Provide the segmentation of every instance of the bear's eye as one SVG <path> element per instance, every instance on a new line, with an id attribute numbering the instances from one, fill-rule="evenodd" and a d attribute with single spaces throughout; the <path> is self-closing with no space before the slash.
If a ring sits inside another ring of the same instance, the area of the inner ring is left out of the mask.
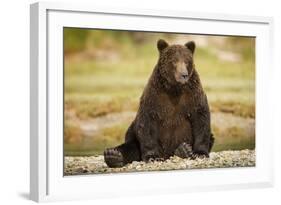
<path id="1" fill-rule="evenodd" d="M 190 62 L 186 62 L 186 67 L 189 68 L 190 68 L 192 64 Z"/>
<path id="2" fill-rule="evenodd" d="M 173 61 L 171 62 L 174 67 L 178 66 L 177 65 L 177 61 Z"/>

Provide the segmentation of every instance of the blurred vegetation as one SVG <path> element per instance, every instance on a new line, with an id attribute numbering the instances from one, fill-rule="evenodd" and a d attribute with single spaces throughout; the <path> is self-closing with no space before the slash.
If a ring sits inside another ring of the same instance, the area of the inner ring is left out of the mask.
<path id="1" fill-rule="evenodd" d="M 121 118 L 119 123 L 101 128 L 90 136 L 86 135 L 79 125 L 85 121 L 102 117 L 113 113 L 128 112 L 134 112 L 138 109 L 139 98 L 148 79 L 158 59 L 158 52 L 156 46 L 157 39 L 162 38 L 171 43 L 184 43 L 190 40 L 194 40 L 198 46 L 195 52 L 195 64 L 208 97 L 212 113 L 218 112 L 227 113 L 247 119 L 255 119 L 255 39 L 246 37 L 205 36 L 201 35 L 186 35 L 161 33 L 136 32 L 64 28 L 64 53 L 65 62 L 64 66 L 65 88 L 65 113 L 64 142 L 66 155 L 89 155 L 102 153 L 104 148 L 119 145 L 124 139 L 124 134 L 130 122 Z M 216 140 L 214 150 L 255 148 L 255 134 L 249 136 L 237 125 L 226 131 L 217 125 L 212 125 Z"/>
<path id="2" fill-rule="evenodd" d="M 64 50 L 65 54 L 69 54 L 67 53 L 82 51 L 84 48 L 85 50 L 87 37 L 89 33 L 89 31 L 88 30 L 78 29 L 64 29 Z"/>

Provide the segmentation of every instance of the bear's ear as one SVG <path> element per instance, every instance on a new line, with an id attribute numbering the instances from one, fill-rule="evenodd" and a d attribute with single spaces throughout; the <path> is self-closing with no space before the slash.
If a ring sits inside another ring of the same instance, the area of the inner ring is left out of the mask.
<path id="1" fill-rule="evenodd" d="M 190 41 L 185 44 L 185 45 L 192 53 L 193 54 L 195 50 L 195 42 L 194 41 Z"/>
<path id="2" fill-rule="evenodd" d="M 159 51 L 160 52 L 167 47 L 168 47 L 168 43 L 164 40 L 163 39 L 159 39 L 157 43 L 157 47 Z"/>

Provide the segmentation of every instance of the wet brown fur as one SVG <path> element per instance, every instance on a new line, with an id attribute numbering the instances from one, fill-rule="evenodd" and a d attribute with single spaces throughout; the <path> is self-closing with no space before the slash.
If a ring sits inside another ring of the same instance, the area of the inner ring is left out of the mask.
<path id="1" fill-rule="evenodd" d="M 208 156 L 213 143 L 210 127 L 210 114 L 207 99 L 202 87 L 199 76 L 195 68 L 193 61 L 193 54 L 194 48 L 190 50 L 187 46 L 177 45 L 167 46 L 164 41 L 160 46 L 158 41 L 159 59 L 145 88 L 141 97 L 138 111 L 135 119 L 130 126 L 125 137 L 125 143 L 115 148 L 122 153 L 124 164 L 135 161 L 154 159 L 161 158 L 166 159 L 173 155 L 176 149 L 184 142 L 191 145 L 194 152 Z M 177 69 L 173 66 L 177 60 L 184 60 L 186 64 L 186 68 L 189 74 L 187 83 L 184 84 L 177 82 L 174 76 Z"/>

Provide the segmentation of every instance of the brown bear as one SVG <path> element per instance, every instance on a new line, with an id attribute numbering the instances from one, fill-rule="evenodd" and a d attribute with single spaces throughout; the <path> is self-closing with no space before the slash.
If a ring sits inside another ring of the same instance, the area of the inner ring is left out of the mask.
<path id="1" fill-rule="evenodd" d="M 133 161 L 144 161 L 163 160 L 167 159 L 171 156 L 176 155 L 183 158 L 208 157 L 214 142 L 214 139 L 211 133 L 210 122 L 210 113 L 207 98 L 203 90 L 198 73 L 195 68 L 193 57 L 195 49 L 195 44 L 192 40 L 184 45 L 170 45 L 165 41 L 161 39 L 157 42 L 159 54 L 159 59 L 144 90 L 140 100 L 140 104 L 135 118 L 127 130 L 124 143 L 114 148 L 109 148 L 104 151 L 104 156 L 106 164 L 110 167 L 121 167 Z"/>

